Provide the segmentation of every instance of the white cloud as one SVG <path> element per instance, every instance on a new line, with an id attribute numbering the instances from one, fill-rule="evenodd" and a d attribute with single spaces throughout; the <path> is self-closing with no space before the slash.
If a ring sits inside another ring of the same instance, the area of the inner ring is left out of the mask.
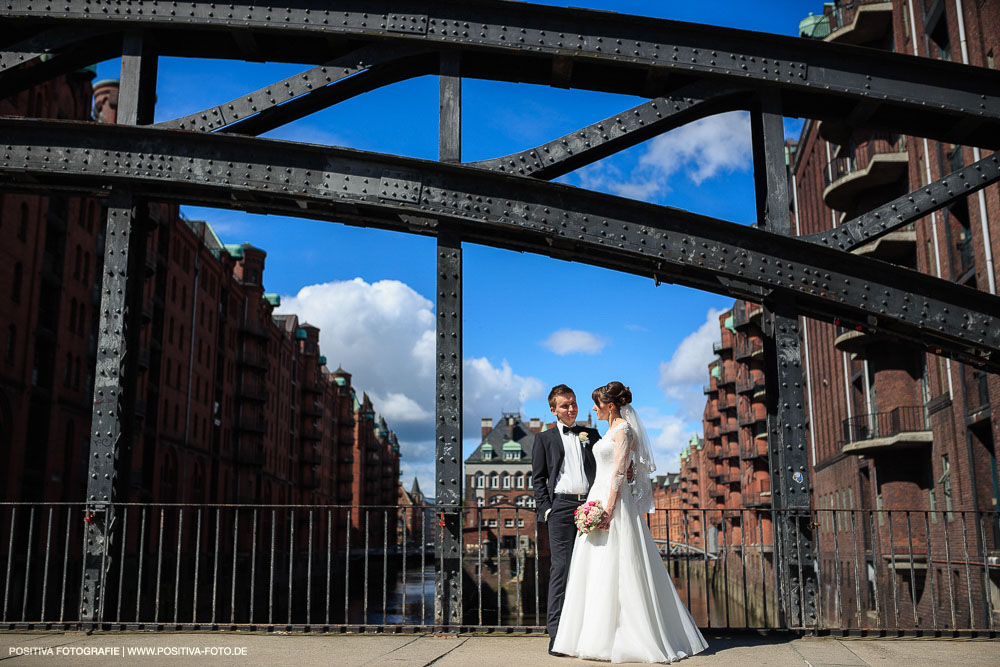
<path id="1" fill-rule="evenodd" d="M 700 421 L 705 405 L 704 396 L 700 388 L 708 382 L 708 371 L 707 366 L 715 356 L 711 345 L 720 339 L 719 323 L 718 318 L 722 311 L 714 308 L 708 310 L 705 322 L 695 331 L 684 338 L 675 350 L 670 360 L 660 364 L 660 376 L 659 385 L 666 397 L 682 404 L 685 418 L 692 421 Z"/>
<path id="2" fill-rule="evenodd" d="M 596 354 L 602 350 L 607 343 L 604 339 L 587 331 L 568 329 L 561 329 L 554 332 L 541 344 L 561 356 L 574 353 L 591 354 Z"/>
<path id="3" fill-rule="evenodd" d="M 656 407 L 640 407 L 635 408 L 642 419 L 647 431 L 657 468 L 656 474 L 662 474 L 679 471 L 679 455 L 688 442 L 692 434 L 701 432 L 701 426 L 700 422 L 687 421 L 679 414 L 661 415 Z"/>
<path id="4" fill-rule="evenodd" d="M 434 386 L 435 323 L 432 302 L 403 282 L 387 280 L 370 283 L 357 278 L 349 281 L 337 281 L 303 287 L 295 296 L 283 296 L 278 312 L 298 314 L 299 320 L 319 327 L 321 351 L 327 358 L 329 368 L 340 366 L 352 374 L 352 384 L 359 393 L 365 392 L 401 441 L 403 479 L 408 488 L 414 474 L 419 475 L 424 492 L 433 493 L 433 471 L 435 395 Z M 497 416 L 500 409 L 519 410 L 525 401 L 542 394 L 542 384 L 538 379 L 517 374 L 505 359 L 497 367 L 486 358 L 464 359 L 464 435 L 478 437 L 481 416 Z"/>
<path id="5" fill-rule="evenodd" d="M 752 153 L 749 114 L 743 111 L 734 111 L 701 119 L 656 137 L 648 143 L 635 168 L 628 175 L 607 159 L 577 171 L 569 182 L 575 181 L 582 187 L 645 201 L 654 201 L 673 189 L 673 183 L 678 174 L 684 174 L 696 187 L 719 174 L 750 170 L 752 163 Z"/>

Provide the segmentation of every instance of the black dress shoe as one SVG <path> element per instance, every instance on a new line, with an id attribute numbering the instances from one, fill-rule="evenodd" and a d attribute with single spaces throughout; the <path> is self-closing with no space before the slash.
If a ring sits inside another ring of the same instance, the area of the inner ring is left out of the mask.
<path id="1" fill-rule="evenodd" d="M 560 657 L 570 657 L 566 654 L 562 653 L 549 649 L 548 653 L 553 656 Z"/>

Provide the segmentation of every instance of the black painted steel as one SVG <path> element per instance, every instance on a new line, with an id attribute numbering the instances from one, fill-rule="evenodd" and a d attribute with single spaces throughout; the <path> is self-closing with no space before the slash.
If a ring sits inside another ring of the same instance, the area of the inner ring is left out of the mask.
<path id="1" fill-rule="evenodd" d="M 0 120 L 0 167 L 9 188 L 47 192 L 60 188 L 101 196 L 109 185 L 124 185 L 148 197 L 251 211 L 310 217 L 434 236 L 443 222 L 459 229 L 464 240 L 579 261 L 760 302 L 767 296 L 791 298 L 799 313 L 827 321 L 836 318 L 995 370 L 1000 368 L 1000 298 L 910 270 L 787 237 L 678 210 L 585 191 L 567 186 L 438 163 L 278 141 L 144 128 L 110 127 L 96 124 L 4 119 Z"/>
<path id="2" fill-rule="evenodd" d="M 161 55 L 320 63 L 358 46 L 359 41 L 388 41 L 463 50 L 462 76 L 539 83 L 655 97 L 694 79 L 709 77 L 750 82 L 756 89 L 781 88 L 786 115 L 830 119 L 863 118 L 869 126 L 893 128 L 903 133 L 993 148 L 1000 147 L 1000 74 L 986 70 L 886 52 L 873 59 L 865 49 L 788 37 L 587 10 L 481 0 L 473 2 L 430 0 L 416 7 L 407 0 L 302 0 L 291 5 L 257 5 L 242 1 L 221 7 L 207 0 L 186 3 L 183 7 L 145 7 L 143 3 L 106 0 L 68 0 L 56 6 L 37 0 L 10 0 L 2 15 L 11 20 L 0 37 L 3 51 L 19 56 L 33 49 L 16 46 L 42 30 L 57 28 L 71 21 L 84 29 L 131 26 L 158 32 Z M 5 61 L 16 66 L 17 57 L 8 56 Z M 863 104 L 864 114 L 854 113 Z"/>

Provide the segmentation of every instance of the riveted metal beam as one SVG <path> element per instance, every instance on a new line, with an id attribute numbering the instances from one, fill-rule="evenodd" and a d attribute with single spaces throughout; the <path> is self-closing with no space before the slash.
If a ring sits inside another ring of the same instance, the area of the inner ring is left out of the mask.
<path id="1" fill-rule="evenodd" d="M 94 26 L 86 29 L 78 26 L 60 25 L 25 37 L 14 43 L 0 47 L 0 98 L 11 96 L 40 82 L 116 56 L 120 53 L 121 39 L 118 33 L 108 38 L 109 33 L 115 33 L 115 26 Z"/>
<path id="2" fill-rule="evenodd" d="M 178 118 L 158 123 L 158 127 L 196 130 L 205 132 L 220 130 L 255 136 L 320 110 L 351 97 L 394 82 L 434 71 L 436 60 L 416 58 L 419 52 L 413 47 L 376 44 L 358 49 L 314 68 L 279 81 L 225 103 Z M 381 76 L 368 77 L 360 87 L 354 80 L 359 73 L 371 70 L 379 66 Z M 336 85 L 349 77 L 353 85 L 344 87 Z"/>
<path id="3" fill-rule="evenodd" d="M 511 155 L 467 164 L 474 167 L 493 170 L 545 180 L 550 180 L 625 149 L 698 118 L 742 107 L 747 103 L 747 90 L 712 81 L 700 81 L 684 87 L 670 94 L 632 108 L 537 147 Z"/>
<path id="4" fill-rule="evenodd" d="M 509 3 L 487 0 L 456 3 L 449 0 L 427 0 L 416 10 L 409 0 L 302 0 L 289 5 L 258 5 L 243 1 L 220 7 L 209 0 L 196 0 L 181 7 L 154 7 L 111 0 L 65 0 L 57 6 L 37 0 L 8 0 L 2 15 L 35 31 L 68 22 L 85 27 L 129 25 L 166 33 L 159 45 L 162 54 L 229 59 L 240 51 L 232 32 L 248 31 L 270 59 L 318 64 L 329 59 L 330 44 L 387 40 L 463 50 L 463 76 L 552 84 L 554 70 L 564 74 L 557 85 L 645 95 L 651 75 L 661 72 L 680 82 L 708 77 L 728 79 L 759 90 L 781 88 L 785 114 L 803 117 L 838 119 L 847 118 L 861 100 L 879 100 L 865 123 L 915 135 L 1000 149 L 1000 72 L 888 52 L 873 59 L 867 49 L 818 41 L 603 12 L 518 3 L 515 12 Z"/>
<path id="5" fill-rule="evenodd" d="M 957 170 L 940 179 L 863 214 L 833 229 L 799 237 L 810 242 L 849 251 L 866 244 L 924 217 L 1000 180 L 1000 153 L 994 153 L 972 164 Z"/>
<path id="6" fill-rule="evenodd" d="M 793 301 L 782 295 L 770 295 L 764 299 L 764 353 L 768 434 L 768 457 L 771 480 L 777 553 L 776 572 L 782 597 L 785 622 L 795 627 L 815 627 L 818 621 L 816 601 L 818 574 L 812 564 L 813 545 L 809 514 L 810 500 L 806 443 L 804 394 L 798 314 Z M 759 108 L 752 111 L 751 120 L 758 219 L 765 230 L 781 235 L 791 235 L 791 226 L 788 184 L 784 154 L 784 139 L 781 102 L 777 92 L 761 95 Z"/>
<path id="7" fill-rule="evenodd" d="M 157 199 L 253 211 L 279 213 L 435 235 L 439 221 L 459 226 L 464 240 L 583 262 L 756 301 L 772 294 L 788 294 L 802 314 L 826 321 L 838 318 L 987 368 L 1000 370 L 1000 298 L 907 269 L 791 238 L 683 211 L 539 181 L 461 166 L 264 139 L 85 123 L 0 119 L 0 169 L 7 188 L 44 192 L 59 189 L 98 195 L 114 183 Z M 397 187 L 380 188 L 384 176 Z"/>

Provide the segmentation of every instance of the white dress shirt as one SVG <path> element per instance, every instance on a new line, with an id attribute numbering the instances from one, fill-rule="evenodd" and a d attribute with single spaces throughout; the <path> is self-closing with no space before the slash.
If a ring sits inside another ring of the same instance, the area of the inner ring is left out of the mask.
<path id="1" fill-rule="evenodd" d="M 553 487 L 553 493 L 576 494 L 586 494 L 589 490 L 589 485 L 584 468 L 582 446 L 576 433 L 572 432 L 568 434 L 563 432 L 563 426 L 562 422 L 557 422 L 556 427 L 562 440 L 564 451 L 564 455 L 561 468 Z"/>

